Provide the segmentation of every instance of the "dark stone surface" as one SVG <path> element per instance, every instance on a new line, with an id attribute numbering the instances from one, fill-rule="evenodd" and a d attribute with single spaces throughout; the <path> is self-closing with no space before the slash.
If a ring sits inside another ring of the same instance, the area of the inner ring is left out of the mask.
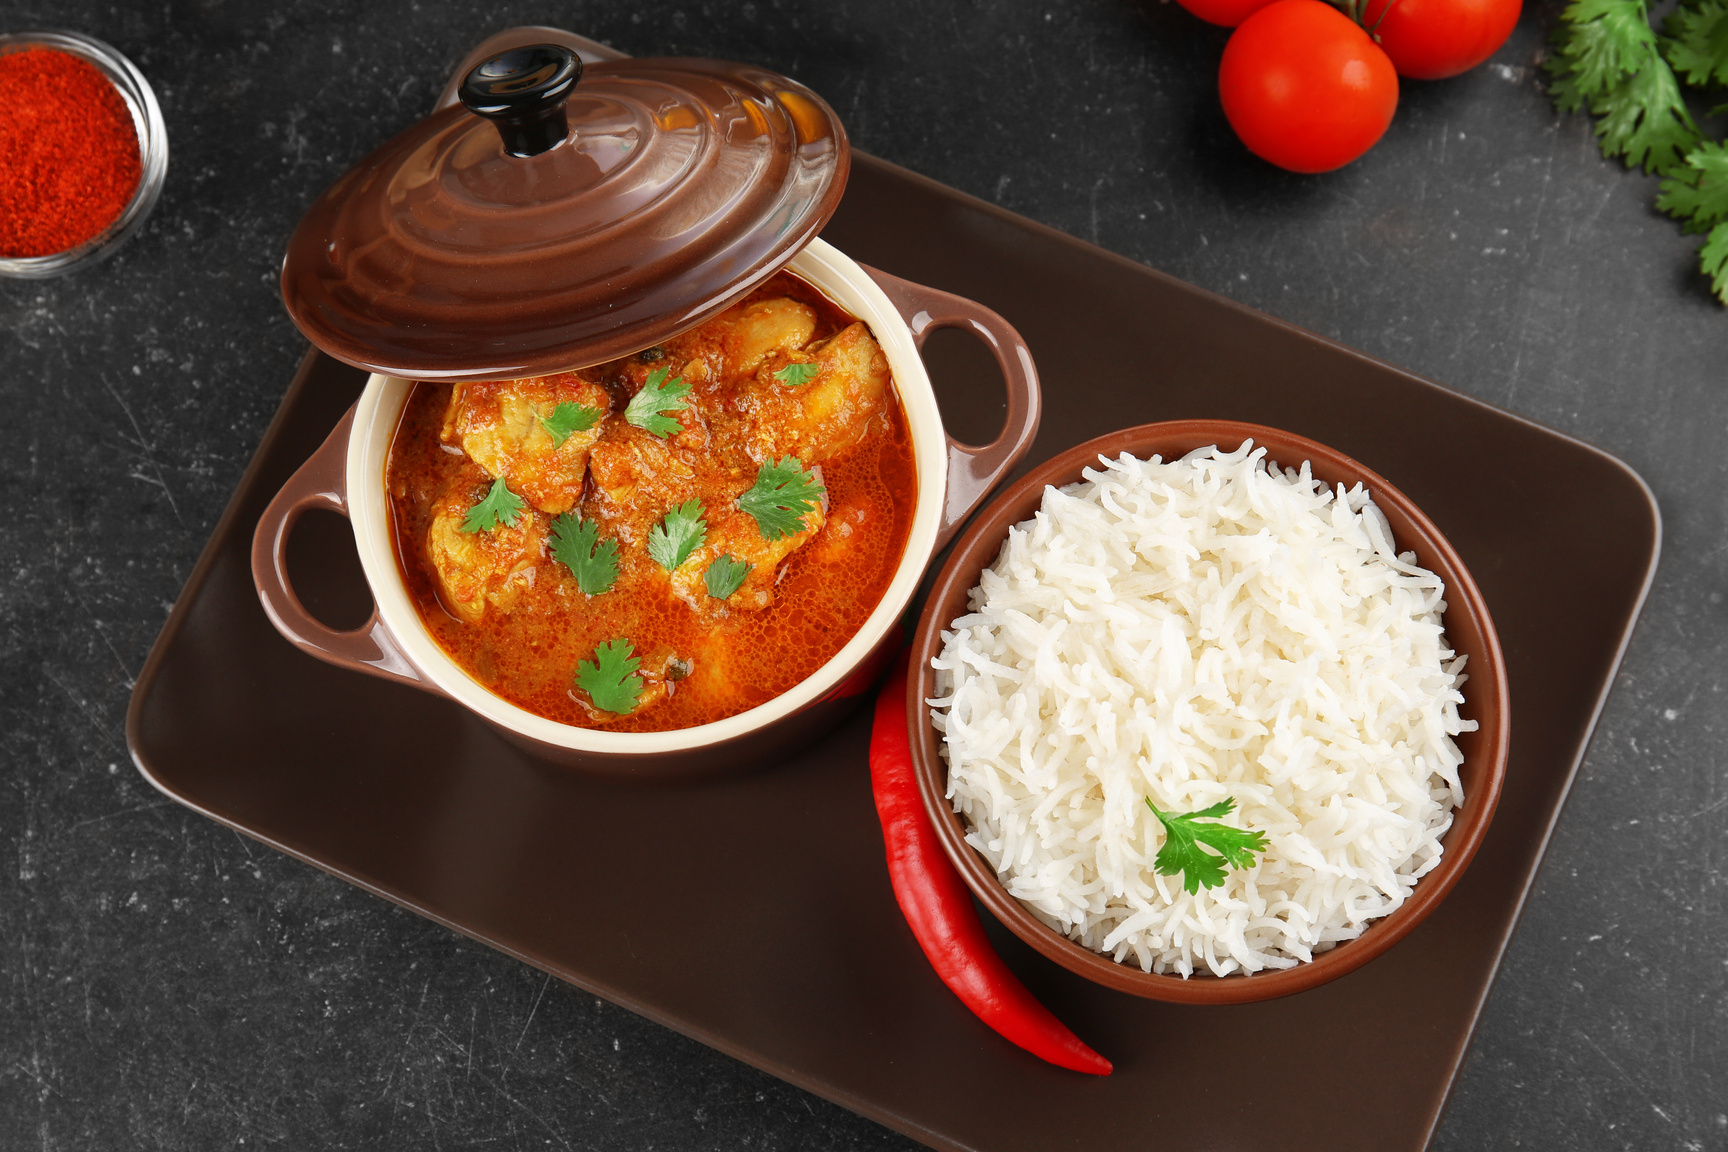
<path id="1" fill-rule="evenodd" d="M 122 720 L 134 675 L 264 428 L 304 348 L 280 307 L 273 276 L 299 210 L 359 155 L 423 113 L 457 57 L 486 33 L 516 23 L 556 23 L 638 53 L 693 53 L 755 60 L 826 93 L 864 149 L 1595 443 L 1627 459 L 1654 487 L 1668 524 L 1663 568 L 1436 1139 L 1435 1148 L 1728 1149 L 1728 774 L 1722 688 L 1728 651 L 1728 464 L 1720 447 L 1728 419 L 1728 320 L 1693 270 L 1695 243 L 1650 208 L 1655 183 L 1599 159 L 1584 119 L 1555 117 L 1531 67 L 1558 4 L 1537 3 L 1492 64 L 1451 82 L 1406 85 L 1397 123 L 1364 161 L 1319 179 L 1283 175 L 1245 156 L 1217 111 L 1212 78 L 1223 36 L 1166 3 L 705 3 L 191 2 L 148 5 L 0 2 L 0 30 L 71 26 L 108 39 L 156 84 L 174 148 L 165 196 L 147 230 L 108 265 L 55 283 L 0 283 L 0 464 L 9 512 L 0 552 L 0 1148 L 207 1148 L 211 1146 L 904 1149 L 909 1141 L 237 836 L 158 796 L 127 765 Z"/>

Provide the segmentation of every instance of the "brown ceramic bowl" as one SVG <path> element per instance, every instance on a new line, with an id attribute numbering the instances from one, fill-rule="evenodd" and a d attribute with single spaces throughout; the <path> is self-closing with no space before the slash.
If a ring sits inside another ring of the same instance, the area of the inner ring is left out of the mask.
<path id="1" fill-rule="evenodd" d="M 1433 523 L 1401 492 L 1352 458 L 1304 437 L 1271 428 L 1223 420 L 1186 420 L 1137 426 L 1089 441 L 1048 460 L 1005 490 L 964 533 L 938 577 L 924 609 L 913 643 L 908 708 L 912 755 L 922 796 L 946 851 L 978 899 L 1015 934 L 1051 960 L 1095 982 L 1142 997 L 1179 1003 L 1226 1004 L 1263 1000 L 1309 989 L 1358 968 L 1402 939 L 1444 899 L 1474 855 L 1492 818 L 1505 774 L 1509 734 L 1509 706 L 1504 659 L 1486 604 L 1461 559 Z M 1447 591 L 1443 622 L 1454 650 L 1469 656 L 1463 716 L 1478 721 L 1478 730 L 1456 738 L 1465 760 L 1459 769 L 1466 799 L 1445 836 L 1443 858 L 1395 912 L 1373 923 L 1359 936 L 1292 968 L 1220 977 L 1152 974 L 1077 944 L 1044 924 L 1004 888 L 986 860 L 965 842 L 965 827 L 946 798 L 947 770 L 925 700 L 935 695 L 931 659 L 941 651 L 941 631 L 965 612 L 966 596 L 999 553 L 1010 526 L 1030 518 L 1039 507 L 1045 487 L 1082 481 L 1082 469 L 1127 452 L 1144 459 L 1158 453 L 1167 461 L 1215 444 L 1231 450 L 1248 438 L 1269 450 L 1269 458 L 1292 468 L 1308 460 L 1314 476 L 1329 484 L 1362 482 L 1389 521 L 1399 550 L 1414 550 L 1421 564 L 1443 577 Z"/>

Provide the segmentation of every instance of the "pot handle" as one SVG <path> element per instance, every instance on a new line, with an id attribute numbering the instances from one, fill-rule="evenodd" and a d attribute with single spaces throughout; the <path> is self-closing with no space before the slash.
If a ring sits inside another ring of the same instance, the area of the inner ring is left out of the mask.
<path id="1" fill-rule="evenodd" d="M 1000 435 L 987 445 L 973 447 L 948 436 L 949 473 L 936 546 L 942 548 L 999 481 L 1025 456 L 1035 437 L 1041 420 L 1041 395 L 1036 368 L 1028 345 L 1015 329 L 997 313 L 970 299 L 910 282 L 865 265 L 863 270 L 875 281 L 903 317 L 920 351 L 931 332 L 944 327 L 969 330 L 988 346 L 1003 373 L 1008 398 L 1006 423 Z"/>
<path id="2" fill-rule="evenodd" d="M 352 632 L 327 628 L 307 611 L 289 582 L 285 560 L 287 542 L 298 519 L 310 508 L 321 507 L 347 517 L 346 459 L 355 410 L 352 406 L 312 456 L 291 476 L 263 512 L 254 534 L 251 561 L 256 589 L 265 612 L 276 629 L 297 648 L 333 665 L 412 685 L 439 694 L 439 690 L 420 677 L 378 615 L 376 605 L 368 621 Z"/>

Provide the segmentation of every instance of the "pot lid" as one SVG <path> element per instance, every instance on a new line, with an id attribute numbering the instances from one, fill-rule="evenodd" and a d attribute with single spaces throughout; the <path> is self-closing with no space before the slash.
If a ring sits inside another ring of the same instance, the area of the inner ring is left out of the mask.
<path id="1" fill-rule="evenodd" d="M 802 85 L 756 66 L 701 59 L 630 59 L 587 65 L 565 47 L 545 43 L 503 52 L 473 67 L 460 87 L 461 102 L 411 127 L 357 164 L 315 202 L 292 236 L 282 271 L 283 300 L 297 325 L 316 347 L 365 370 L 416 379 L 463 380 L 541 375 L 599 363 L 654 345 L 715 315 L 769 277 L 819 232 L 839 202 L 850 164 L 845 132 L 828 104 Z"/>

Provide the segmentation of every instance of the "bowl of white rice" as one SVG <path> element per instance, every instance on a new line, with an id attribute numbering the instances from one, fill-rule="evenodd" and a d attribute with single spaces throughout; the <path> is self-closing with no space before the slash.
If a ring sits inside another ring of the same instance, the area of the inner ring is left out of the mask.
<path id="1" fill-rule="evenodd" d="M 1483 595 L 1440 530 L 1400 491 L 1346 455 L 1290 432 L 1228 421 L 1190 420 L 1140 426 L 1085 443 L 1039 466 L 1004 492 L 963 535 L 935 582 L 915 635 L 908 701 L 913 757 L 924 800 L 949 855 L 981 902 L 1022 940 L 1070 970 L 1124 992 L 1180 1003 L 1239 1003 L 1303 991 L 1363 965 L 1407 935 L 1451 890 L 1488 829 L 1505 771 L 1510 719 L 1503 657 Z M 1259 846 L 1231 863 L 1205 848 L 1167 842 L 1182 819 L 1187 830 L 1220 824 Z"/>

